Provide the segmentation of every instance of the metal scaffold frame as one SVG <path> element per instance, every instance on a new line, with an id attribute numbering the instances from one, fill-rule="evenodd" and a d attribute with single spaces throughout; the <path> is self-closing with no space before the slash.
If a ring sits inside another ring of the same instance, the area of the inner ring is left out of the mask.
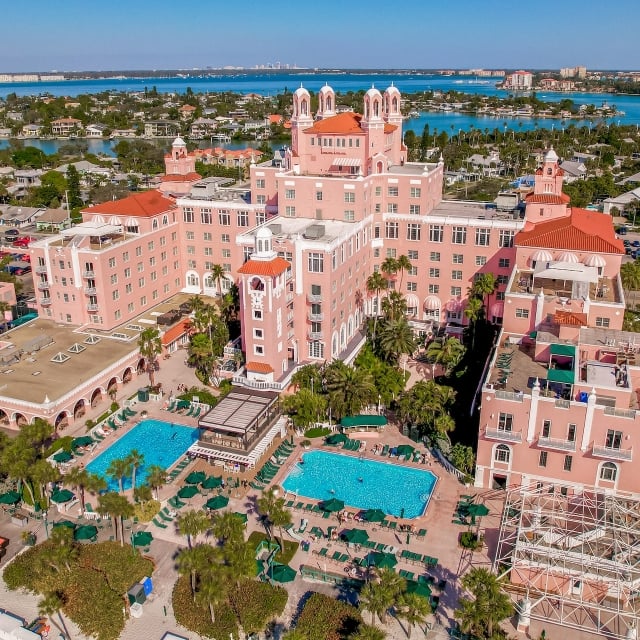
<path id="1" fill-rule="evenodd" d="M 640 606 L 640 497 L 594 487 L 562 486 L 541 481 L 507 490 L 493 569 L 497 575 L 509 577 L 504 582 L 505 588 L 517 603 L 518 610 L 533 619 L 616 638 L 636 639 Z"/>

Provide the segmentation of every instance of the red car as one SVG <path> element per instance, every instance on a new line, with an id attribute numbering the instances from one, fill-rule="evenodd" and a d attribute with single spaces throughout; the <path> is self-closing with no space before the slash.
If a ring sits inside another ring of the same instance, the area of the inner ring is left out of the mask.
<path id="1" fill-rule="evenodd" d="M 21 237 L 16 240 L 12 243 L 12 246 L 17 247 L 24 247 L 24 248 L 28 247 L 29 243 L 35 239 L 30 237 L 26 236 L 25 237 Z"/>

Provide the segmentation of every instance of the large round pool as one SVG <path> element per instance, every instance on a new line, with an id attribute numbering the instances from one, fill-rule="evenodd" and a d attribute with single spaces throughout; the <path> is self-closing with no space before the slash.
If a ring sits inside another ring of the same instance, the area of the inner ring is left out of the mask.
<path id="1" fill-rule="evenodd" d="M 197 440 L 198 430 L 184 425 L 151 419 L 147 419 L 140 422 L 129 431 L 118 439 L 95 459 L 86 466 L 87 471 L 102 477 L 108 482 L 109 489 L 118 490 L 118 481 L 108 476 L 107 471 L 110 464 L 114 459 L 125 458 L 135 449 L 144 456 L 144 464 L 136 470 L 136 486 L 144 484 L 148 467 L 152 465 L 158 465 L 165 469 L 171 467 L 187 450 Z M 131 477 L 124 477 L 124 489 L 131 488 Z M 118 437 L 117 432 L 109 438 Z"/>
<path id="2" fill-rule="evenodd" d="M 360 509 L 380 509 L 390 515 L 408 518 L 419 517 L 424 513 L 436 484 L 437 478 L 431 471 L 418 469 L 391 462 L 385 462 L 323 451 L 310 451 L 306 453 L 284 480 L 283 487 L 286 491 L 320 501 L 336 498 L 343 500 L 346 505 Z"/>

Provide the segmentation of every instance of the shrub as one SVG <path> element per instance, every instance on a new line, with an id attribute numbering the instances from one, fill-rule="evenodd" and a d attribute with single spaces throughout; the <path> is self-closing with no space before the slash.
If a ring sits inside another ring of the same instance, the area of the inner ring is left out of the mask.
<path id="1" fill-rule="evenodd" d="M 111 403 L 110 408 L 111 413 L 112 413 L 116 412 L 119 408 L 119 407 L 118 403 L 114 401 L 114 402 Z"/>
<path id="2" fill-rule="evenodd" d="M 193 396 L 197 396 L 200 402 L 207 404 L 213 407 L 218 403 L 219 399 L 208 390 L 206 388 L 198 387 L 191 387 L 185 392 L 179 395 L 178 398 L 181 399 L 191 401 Z"/>
<path id="3" fill-rule="evenodd" d="M 482 544 L 482 540 L 477 538 L 479 537 L 471 531 L 464 531 L 459 536 L 459 545 L 464 548 L 473 550 L 477 550 Z"/>
<path id="4" fill-rule="evenodd" d="M 287 564 L 291 561 L 299 546 L 299 543 L 284 539 L 284 553 L 282 550 L 277 553 L 275 557 L 276 562 L 283 564 Z M 253 548 L 257 548 L 260 543 L 265 540 L 269 540 L 266 534 L 259 531 L 255 531 L 250 534 L 247 543 Z M 279 537 L 271 541 L 280 544 L 280 540 Z"/>
<path id="5" fill-rule="evenodd" d="M 154 516 L 156 516 L 160 510 L 161 506 L 157 500 L 148 500 L 150 501 L 136 503 L 134 506 L 134 516 L 137 517 L 140 522 L 148 522 L 152 520 Z"/>
<path id="6" fill-rule="evenodd" d="M 57 439 L 49 446 L 45 452 L 45 457 L 48 457 L 60 450 L 63 450 L 71 452 L 72 446 L 73 437 L 69 436 L 65 436 Z"/>
<path id="7" fill-rule="evenodd" d="M 327 436 L 331 433 L 330 429 L 326 427 L 313 427 L 306 430 L 304 434 L 304 438 L 315 438 Z"/>
<path id="8" fill-rule="evenodd" d="M 341 640 L 355 633 L 362 622 L 360 614 L 356 608 L 320 593 L 314 593 L 305 604 L 295 629 L 308 640 Z"/>
<path id="9" fill-rule="evenodd" d="M 265 629 L 268 623 L 283 612 L 288 598 L 288 592 L 283 588 L 249 579 L 245 579 L 240 582 L 238 586 L 231 591 L 229 599 L 232 608 L 235 612 L 243 629 L 247 633 L 257 633 Z"/>

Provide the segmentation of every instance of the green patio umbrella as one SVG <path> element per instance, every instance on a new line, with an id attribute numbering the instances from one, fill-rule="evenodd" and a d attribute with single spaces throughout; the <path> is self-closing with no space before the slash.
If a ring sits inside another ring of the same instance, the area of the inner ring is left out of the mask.
<path id="1" fill-rule="evenodd" d="M 65 527 L 70 529 L 75 530 L 76 526 L 77 525 L 73 522 L 69 520 L 60 520 L 62 521 L 58 521 L 53 524 L 53 528 Z"/>
<path id="2" fill-rule="evenodd" d="M 176 410 L 180 410 L 185 409 L 189 407 L 191 403 L 187 400 L 179 400 L 176 407 Z"/>
<path id="3" fill-rule="evenodd" d="M 349 438 L 343 433 L 336 433 L 328 436 L 325 440 L 326 444 L 332 445 L 339 444 L 345 442 Z"/>
<path id="4" fill-rule="evenodd" d="M 245 525 L 248 521 L 248 517 L 246 513 L 237 512 L 233 512 L 234 517 L 236 517 Z"/>
<path id="5" fill-rule="evenodd" d="M 374 552 L 369 554 L 368 559 L 368 563 L 378 568 L 394 568 L 397 564 L 397 560 L 394 554 L 389 553 L 385 552 Z"/>
<path id="6" fill-rule="evenodd" d="M 177 496 L 180 498 L 188 499 L 192 498 L 199 493 L 198 489 L 194 486 L 185 486 L 179 489 Z"/>
<path id="7" fill-rule="evenodd" d="M 431 596 L 431 590 L 428 585 L 423 583 L 410 580 L 408 580 L 406 589 L 407 593 L 412 593 L 420 596 L 427 599 Z"/>
<path id="8" fill-rule="evenodd" d="M 324 511 L 331 512 L 337 512 L 343 510 L 345 505 L 343 501 L 336 498 L 332 498 L 327 500 L 322 503 L 321 507 Z"/>
<path id="9" fill-rule="evenodd" d="M 489 514 L 489 509 L 483 504 L 477 504 L 473 503 L 467 507 L 467 514 L 471 516 L 478 517 L 485 516 Z"/>
<path id="10" fill-rule="evenodd" d="M 373 523 L 377 522 L 381 522 L 385 519 L 386 515 L 382 510 L 378 509 L 370 509 L 365 512 L 363 517 L 365 521 Z"/>
<path id="11" fill-rule="evenodd" d="M 188 484 L 194 485 L 202 483 L 207 477 L 205 472 L 199 471 L 193 471 L 185 478 L 185 482 Z"/>
<path id="12" fill-rule="evenodd" d="M 53 460 L 56 462 L 62 463 L 71 460 L 72 456 L 73 455 L 69 452 L 64 450 L 61 450 L 53 456 Z"/>
<path id="13" fill-rule="evenodd" d="M 222 476 L 207 476 L 200 484 L 203 489 L 214 489 L 222 486 Z"/>
<path id="14" fill-rule="evenodd" d="M 89 436 L 82 436 L 75 438 L 72 442 L 72 448 L 85 447 L 90 445 L 95 441 Z"/>
<path id="15" fill-rule="evenodd" d="M 146 531 L 140 531 L 133 534 L 132 539 L 132 545 L 135 547 L 145 547 L 149 545 L 153 541 L 153 537 L 151 533 Z"/>
<path id="16" fill-rule="evenodd" d="M 274 580 L 281 583 L 290 582 L 294 580 L 296 576 L 296 571 L 287 565 L 277 564 L 272 564 L 268 572 L 269 577 Z"/>
<path id="17" fill-rule="evenodd" d="M 98 533 L 97 527 L 93 525 L 84 525 L 77 528 L 74 532 L 74 539 L 78 541 L 86 540 L 90 540 L 96 537 Z"/>
<path id="18" fill-rule="evenodd" d="M 397 447 L 397 455 L 400 456 L 404 456 L 412 454 L 415 450 L 416 449 L 412 446 L 407 444 L 402 444 Z"/>
<path id="19" fill-rule="evenodd" d="M 362 544 L 367 541 L 368 541 L 369 537 L 368 533 L 363 529 L 354 528 L 346 531 L 342 536 L 348 543 L 353 544 Z"/>
<path id="20" fill-rule="evenodd" d="M 14 491 L 9 491 L 0 495 L 0 504 L 12 505 L 15 504 L 21 500 L 20 494 Z"/>
<path id="21" fill-rule="evenodd" d="M 205 508 L 213 510 L 217 510 L 225 507 L 228 505 L 229 499 L 228 497 L 222 495 L 218 495 L 208 500 L 205 504 Z"/>
<path id="22" fill-rule="evenodd" d="M 54 492 L 51 496 L 51 501 L 58 503 L 65 503 L 70 501 L 74 498 L 74 494 L 70 490 L 66 489 L 61 489 L 63 490 L 58 490 Z"/>

